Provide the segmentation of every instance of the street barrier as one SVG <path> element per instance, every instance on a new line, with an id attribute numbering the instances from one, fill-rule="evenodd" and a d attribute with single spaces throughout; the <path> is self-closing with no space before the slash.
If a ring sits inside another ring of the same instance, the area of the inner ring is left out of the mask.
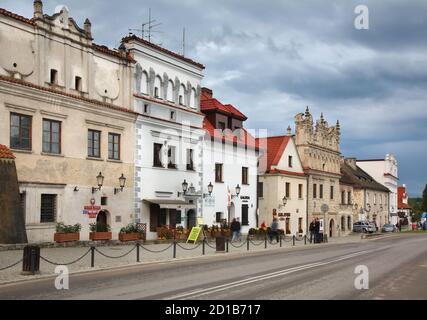
<path id="1" fill-rule="evenodd" d="M 247 251 L 251 250 L 250 243 L 255 247 L 261 247 L 264 243 L 264 248 L 279 246 L 281 248 L 288 242 L 292 242 L 292 246 L 296 246 L 296 242 L 300 242 L 304 241 L 304 245 L 307 245 L 308 240 L 307 235 L 300 237 L 295 236 L 289 237 L 279 235 L 279 241 L 272 242 L 266 237 L 260 241 L 256 241 L 249 236 L 243 240 L 238 240 L 239 244 L 235 241 L 230 240 L 230 238 L 221 237 L 216 239 L 215 245 L 212 245 L 209 240 L 204 239 L 199 243 L 191 247 L 187 247 L 175 240 L 168 246 L 160 250 L 152 250 L 138 242 L 127 252 L 118 256 L 113 256 L 105 253 L 95 246 L 91 246 L 84 254 L 69 262 L 56 262 L 44 256 L 40 255 L 40 248 L 36 246 L 28 246 L 24 248 L 23 254 L 23 258 L 16 262 L 5 267 L 0 267 L 0 272 L 6 270 L 13 268 L 22 263 L 23 274 L 32 275 L 36 274 L 39 270 L 41 260 L 51 265 L 58 266 L 69 266 L 79 262 L 90 254 L 90 264 L 91 268 L 95 268 L 95 260 L 96 254 L 108 259 L 121 259 L 129 255 L 136 250 L 136 262 L 141 263 L 141 249 L 154 254 L 164 253 L 172 248 L 172 255 L 175 260 L 178 255 L 178 249 L 186 251 L 194 251 L 202 246 L 202 256 L 206 255 L 206 249 L 209 248 L 213 249 L 217 252 L 231 252 L 230 248 L 240 249 L 246 246 Z"/>

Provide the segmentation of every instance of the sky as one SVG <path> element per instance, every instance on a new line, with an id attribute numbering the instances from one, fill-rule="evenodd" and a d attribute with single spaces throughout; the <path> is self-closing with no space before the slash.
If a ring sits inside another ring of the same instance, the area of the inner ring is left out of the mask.
<path id="1" fill-rule="evenodd" d="M 427 38 L 427 0 L 357 0 L 279 0 L 214 0 L 125 0 L 117 1 L 85 0 L 44 0 L 44 13 L 53 14 L 57 5 L 67 5 L 71 15 L 81 27 L 86 18 L 91 19 L 94 41 L 117 49 L 121 38 L 148 21 L 150 7 L 156 23 L 161 23 L 155 30 L 152 41 L 176 52 L 182 52 L 182 31 L 186 28 L 186 44 L 185 55 L 206 66 L 203 85 L 212 89 L 219 100 L 236 106 L 249 118 L 244 126 L 254 129 L 268 129 L 269 135 L 284 135 L 289 124 L 294 128 L 294 116 L 309 107 L 316 120 L 323 113 L 330 126 L 340 120 L 342 132 L 341 147 L 343 156 L 361 159 L 380 159 L 390 152 L 398 158 L 400 183 L 407 185 L 410 196 L 420 196 L 427 182 Z M 32 0 L 0 0 L 0 7 L 28 17 L 32 17 Z M 355 8 L 362 4 L 369 8 L 369 30 L 355 29 Z"/>

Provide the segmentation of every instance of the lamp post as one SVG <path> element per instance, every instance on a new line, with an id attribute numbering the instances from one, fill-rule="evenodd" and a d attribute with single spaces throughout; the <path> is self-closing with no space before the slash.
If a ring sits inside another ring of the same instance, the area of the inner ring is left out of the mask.
<path id="1" fill-rule="evenodd" d="M 98 188 L 94 187 L 92 187 L 92 193 L 93 195 L 96 191 L 100 191 L 103 185 L 104 179 L 104 177 L 101 172 L 100 172 L 98 176 L 96 177 L 97 181 Z"/>
<path id="2" fill-rule="evenodd" d="M 204 193 L 203 196 L 205 199 L 207 196 L 211 196 L 212 195 L 214 186 L 213 186 L 211 182 L 208 186 L 208 194 Z"/>
<path id="3" fill-rule="evenodd" d="M 181 197 L 181 195 L 185 195 L 187 193 L 189 185 L 185 179 L 184 182 L 182 184 L 182 188 L 183 192 L 178 192 L 178 197 Z"/>
<path id="4" fill-rule="evenodd" d="M 114 188 L 114 194 L 116 194 L 120 192 L 123 192 L 123 190 L 125 186 L 126 182 L 126 177 L 125 179 L 123 172 L 120 178 L 119 176 L 119 186 L 121 187 L 117 188 Z"/>

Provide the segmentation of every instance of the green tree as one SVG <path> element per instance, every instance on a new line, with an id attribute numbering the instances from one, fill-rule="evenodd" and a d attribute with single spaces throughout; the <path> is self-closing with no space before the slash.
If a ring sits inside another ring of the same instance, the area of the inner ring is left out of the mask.
<path id="1" fill-rule="evenodd" d="M 425 212 L 427 212 L 427 185 L 426 185 L 424 190 L 423 193 L 422 201 L 422 205 L 421 209 Z"/>

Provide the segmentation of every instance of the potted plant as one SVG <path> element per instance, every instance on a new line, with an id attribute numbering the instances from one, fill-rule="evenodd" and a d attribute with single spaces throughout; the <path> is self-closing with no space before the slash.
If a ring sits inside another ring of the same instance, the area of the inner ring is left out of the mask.
<path id="1" fill-rule="evenodd" d="M 142 239 L 142 237 L 143 231 L 139 228 L 137 224 L 133 223 L 121 229 L 119 235 L 119 240 L 123 242 L 130 241 L 136 241 Z"/>
<path id="2" fill-rule="evenodd" d="M 58 223 L 56 226 L 56 232 L 54 235 L 54 241 L 60 243 L 76 241 L 80 241 L 80 236 L 81 226 L 80 224 L 70 225 L 66 225 L 63 223 Z"/>
<path id="3" fill-rule="evenodd" d="M 96 223 L 92 223 L 91 225 L 90 223 L 90 231 L 91 231 L 89 235 L 90 240 L 94 241 L 107 240 L 111 240 L 112 238 L 112 234 L 110 226 L 107 224 Z"/>

